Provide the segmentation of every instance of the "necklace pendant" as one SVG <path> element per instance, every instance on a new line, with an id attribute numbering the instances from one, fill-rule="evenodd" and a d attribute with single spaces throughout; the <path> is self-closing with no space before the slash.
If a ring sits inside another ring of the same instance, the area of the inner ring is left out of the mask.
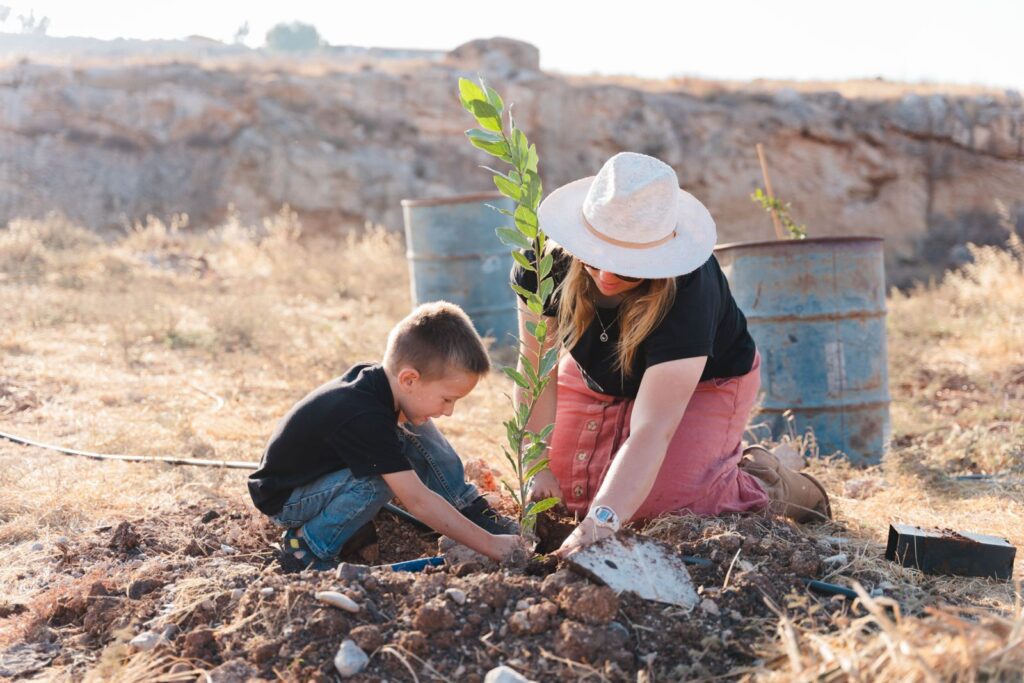
<path id="1" fill-rule="evenodd" d="M 600 335 L 599 336 L 600 341 L 603 342 L 607 342 L 609 339 L 607 332 L 602 331 Z"/>

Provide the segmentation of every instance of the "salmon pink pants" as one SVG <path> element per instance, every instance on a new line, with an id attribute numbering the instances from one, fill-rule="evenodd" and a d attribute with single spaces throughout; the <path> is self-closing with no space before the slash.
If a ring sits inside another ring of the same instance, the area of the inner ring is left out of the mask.
<path id="1" fill-rule="evenodd" d="M 708 380 L 698 384 L 670 444 L 652 490 L 632 519 L 649 519 L 668 512 L 690 512 L 704 515 L 761 510 L 768 505 L 768 497 L 760 481 L 739 468 L 742 437 L 760 385 L 758 354 L 750 372 L 738 377 Z M 587 387 L 574 360 L 568 354 L 559 364 L 556 418 L 550 452 L 550 469 L 559 481 L 563 502 L 571 512 L 586 513 L 602 482 L 615 455 L 629 435 L 631 413 L 635 400 L 596 393 Z"/>

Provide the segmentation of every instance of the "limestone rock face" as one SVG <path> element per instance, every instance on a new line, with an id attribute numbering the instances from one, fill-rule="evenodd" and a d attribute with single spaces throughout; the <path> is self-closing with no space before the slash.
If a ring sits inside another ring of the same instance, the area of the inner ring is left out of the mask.
<path id="1" fill-rule="evenodd" d="M 607 158 L 624 149 L 658 156 L 676 169 L 682 186 L 703 201 L 716 219 L 720 242 L 773 238 L 770 219 L 748 196 L 762 181 L 754 144 L 765 143 L 775 192 L 792 205 L 792 216 L 814 236 L 866 234 L 886 237 L 889 278 L 897 282 L 949 266 L 962 256 L 963 241 L 1005 241 L 1007 221 L 999 222 L 995 201 L 1003 201 L 1016 225 L 1024 228 L 1024 107 L 1018 94 L 974 96 L 909 95 L 894 99 L 845 98 L 837 93 L 719 91 L 700 96 L 684 90 L 630 87 L 582 78 L 564 78 L 540 72 L 538 50 L 529 44 L 500 38 L 466 43 L 442 61 L 425 60 L 319 73 L 242 64 L 232 69 L 173 63 L 80 68 L 15 61 L 0 70 L 0 225 L 16 217 L 39 217 L 55 209 L 97 231 L 145 219 L 187 212 L 194 227 L 220 222 L 233 205 L 244 221 L 257 221 L 289 204 L 309 231 L 342 231 L 369 221 L 402 229 L 401 200 L 493 190 L 489 174 L 478 166 L 493 161 L 466 143 L 463 132 L 473 124 L 455 97 L 457 77 L 480 73 L 514 105 L 517 121 L 538 146 L 545 189 L 595 173 Z"/>

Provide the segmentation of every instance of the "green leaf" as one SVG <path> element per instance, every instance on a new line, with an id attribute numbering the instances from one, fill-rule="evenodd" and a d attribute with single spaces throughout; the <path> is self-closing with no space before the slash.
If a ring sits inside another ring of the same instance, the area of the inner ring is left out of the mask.
<path id="1" fill-rule="evenodd" d="M 486 96 L 483 90 L 470 80 L 464 78 L 460 78 L 458 84 L 460 101 L 465 108 L 473 114 L 471 102 L 475 101 L 486 101 Z"/>
<path id="2" fill-rule="evenodd" d="M 537 337 L 536 332 L 538 323 L 527 321 L 525 324 L 528 333 L 532 336 Z"/>
<path id="3" fill-rule="evenodd" d="M 559 348 L 556 346 L 545 353 L 541 359 L 539 375 L 542 377 L 547 377 L 557 365 L 559 354 Z"/>
<path id="4" fill-rule="evenodd" d="M 528 142 L 526 137 L 522 130 L 517 128 L 512 131 L 512 146 L 513 156 L 517 162 L 517 167 L 525 166 L 528 158 Z"/>
<path id="5" fill-rule="evenodd" d="M 554 279 L 549 277 L 542 280 L 540 284 L 539 296 L 543 303 L 547 301 L 554 289 Z"/>
<path id="6" fill-rule="evenodd" d="M 535 296 L 535 293 L 518 285 L 514 284 L 510 284 L 511 288 L 518 294 L 523 297 L 529 302 L 531 297 Z"/>
<path id="7" fill-rule="evenodd" d="M 471 110 L 480 125 L 484 128 L 492 131 L 499 132 L 502 130 L 501 118 L 497 110 L 488 102 L 481 100 L 475 100 L 470 102 Z"/>
<path id="8" fill-rule="evenodd" d="M 522 249 L 528 249 L 532 248 L 532 243 L 519 231 L 511 228 L 499 227 L 495 231 L 500 240 L 507 246 Z"/>
<path id="9" fill-rule="evenodd" d="M 489 87 L 486 87 L 486 100 L 497 112 L 501 113 L 504 109 L 504 102 L 498 93 L 493 89 Z"/>
<path id="10" fill-rule="evenodd" d="M 514 215 L 516 226 L 529 240 L 533 240 L 537 236 L 538 224 L 536 213 L 530 208 L 520 204 L 515 211 Z M 531 241 L 530 247 L 533 246 Z"/>
<path id="11" fill-rule="evenodd" d="M 544 459 L 531 467 L 523 477 L 528 481 L 532 480 L 537 474 L 547 468 L 549 461 L 548 459 Z"/>
<path id="12" fill-rule="evenodd" d="M 491 132 L 478 129 L 470 129 L 464 132 L 471 140 L 478 140 L 491 143 L 501 143 L 505 142 L 504 138 L 502 135 Z M 495 172 L 493 169 L 487 169 Z"/>
<path id="13" fill-rule="evenodd" d="M 518 491 L 514 490 L 510 484 L 506 480 L 502 480 L 501 482 L 509 492 L 516 504 L 521 506 L 520 496 Z"/>
<path id="14" fill-rule="evenodd" d="M 494 176 L 493 180 L 496 186 L 501 193 L 514 201 L 519 201 L 521 192 L 519 187 L 502 176 Z"/>
<path id="15" fill-rule="evenodd" d="M 527 156 L 526 169 L 536 172 L 538 171 L 539 158 L 536 149 L 536 145 L 530 145 Z"/>
<path id="16" fill-rule="evenodd" d="M 535 503 L 531 509 L 531 514 L 537 515 L 554 507 L 560 503 L 561 499 L 557 497 L 550 497 Z"/>
<path id="17" fill-rule="evenodd" d="M 524 376 L 516 370 L 510 367 L 503 367 L 502 369 L 505 374 L 517 384 L 525 389 L 529 389 L 530 385 Z"/>
<path id="18" fill-rule="evenodd" d="M 544 308 L 542 304 L 535 301 L 529 301 L 527 304 L 528 309 L 535 315 L 539 316 L 544 315 Z"/>
<path id="19" fill-rule="evenodd" d="M 519 173 L 513 170 L 508 173 L 508 177 L 510 180 L 518 185 L 522 185 L 522 179 Z"/>
<path id="20" fill-rule="evenodd" d="M 553 423 L 546 426 L 539 434 L 540 439 L 546 442 L 548 438 L 552 433 L 555 426 Z"/>
<path id="21" fill-rule="evenodd" d="M 520 433 L 514 420 L 508 420 L 503 423 L 506 429 L 507 440 L 511 449 L 518 450 L 520 441 Z"/>
<path id="22" fill-rule="evenodd" d="M 540 276 L 542 279 L 547 277 L 550 273 L 552 269 L 553 263 L 553 254 L 549 253 L 541 259 L 540 268 Z"/>
<path id="23" fill-rule="evenodd" d="M 504 161 L 509 162 L 510 158 L 508 152 L 508 146 L 505 142 L 497 143 L 493 143 L 470 138 L 470 142 L 476 147 Z"/>
<path id="24" fill-rule="evenodd" d="M 540 320 L 534 327 L 532 332 L 533 336 L 537 339 L 539 343 L 543 344 L 546 338 L 547 334 L 547 322 L 544 320 Z"/>
<path id="25" fill-rule="evenodd" d="M 536 272 L 534 264 L 526 257 L 524 253 L 518 250 L 514 250 L 511 252 L 514 260 L 524 268 L 529 271 Z M 527 323 L 528 331 L 533 323 Z M 530 332 L 535 336 L 536 336 L 534 332 Z M 517 285 L 513 285 L 513 287 L 518 287 Z"/>
<path id="26" fill-rule="evenodd" d="M 530 411 L 530 406 L 526 403 L 520 403 L 517 407 L 516 411 L 516 415 L 518 422 L 518 424 L 525 425 L 528 416 Z"/>
<path id="27" fill-rule="evenodd" d="M 522 360 L 521 366 L 525 371 L 532 385 L 536 385 L 539 381 L 539 378 L 537 374 L 536 369 L 531 361 L 524 357 Z"/>
<path id="28" fill-rule="evenodd" d="M 523 189 L 521 193 L 523 198 L 522 202 L 531 210 L 535 211 L 539 203 L 541 188 L 541 183 L 538 176 L 535 172 L 528 171 L 524 175 Z"/>

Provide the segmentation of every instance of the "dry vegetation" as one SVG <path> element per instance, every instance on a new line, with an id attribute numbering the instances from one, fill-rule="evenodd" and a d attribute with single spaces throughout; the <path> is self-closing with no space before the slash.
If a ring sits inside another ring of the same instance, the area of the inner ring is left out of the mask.
<path id="1" fill-rule="evenodd" d="M 408 275 L 400 238 L 376 229 L 338 241 L 302 240 L 295 217 L 286 210 L 257 227 L 230 222 L 210 232 L 191 231 L 184 217 L 168 225 L 153 221 L 108 242 L 59 218 L 12 222 L 0 235 L 0 431 L 93 451 L 255 461 L 276 421 L 299 396 L 356 361 L 377 358 L 388 330 L 409 308 Z M 1017 583 L 932 577 L 886 563 L 880 556 L 890 520 L 1001 535 L 1024 548 L 1024 248 L 1013 236 L 1005 249 L 973 248 L 974 263 L 940 283 L 889 298 L 889 346 L 895 444 L 881 467 L 858 471 L 838 461 L 816 461 L 810 467 L 834 493 L 835 526 L 805 530 L 813 542 L 837 544 L 847 559 L 827 566 L 822 579 L 865 585 L 859 607 L 843 607 L 798 591 L 772 602 L 773 616 L 752 646 L 759 658 L 729 677 L 878 681 L 1019 680 L 1024 670 L 1024 617 Z M 172 518 L 190 505 L 245 506 L 244 471 L 86 460 L 0 442 L 0 544 L 7 556 L 0 571 L 0 650 L 26 636 L 24 621 L 10 605 L 41 606 L 53 592 L 90 576 L 65 570 L 75 540 L 125 520 Z M 498 464 L 506 381 L 496 373 L 480 385 L 442 426 L 460 452 Z M 81 660 L 48 670 L 56 679 L 89 671 L 93 680 L 154 680 L 172 660 L 132 654 L 115 638 Z M 224 543 L 257 553 L 267 540 L 255 517 L 245 519 Z M 215 595 L 210 583 L 181 587 L 175 605 L 186 610 Z M 742 520 L 708 520 L 705 532 L 727 537 Z M 996 473 L 990 481 L 958 481 L 956 474 Z M 575 667 L 577 677 L 601 680 L 608 672 Z M 674 522 L 668 519 L 651 533 L 667 533 Z M 698 675 L 704 669 L 679 670 L 675 677 Z"/>

